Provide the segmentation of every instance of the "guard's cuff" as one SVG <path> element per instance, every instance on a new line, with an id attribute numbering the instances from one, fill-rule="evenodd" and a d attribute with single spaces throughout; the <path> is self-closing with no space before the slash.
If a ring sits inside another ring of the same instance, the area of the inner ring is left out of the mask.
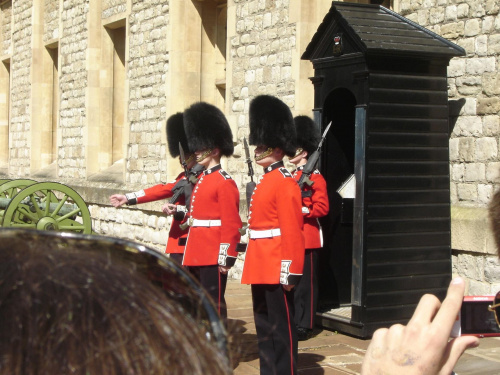
<path id="1" fill-rule="evenodd" d="M 306 207 L 302 207 L 302 214 L 309 214 L 310 212 L 310 210 Z"/>
<path id="2" fill-rule="evenodd" d="M 289 269 L 292 262 L 291 260 L 282 260 L 281 263 L 280 280 L 280 284 L 287 285 L 295 285 L 299 282 L 302 275 L 300 274 L 296 274 L 290 273 Z"/>
<path id="3" fill-rule="evenodd" d="M 230 246 L 231 245 L 226 243 L 222 243 L 220 244 L 218 260 L 218 265 L 222 266 L 231 267 L 235 264 L 236 258 L 237 257 L 228 256 L 228 250 Z"/>
<path id="4" fill-rule="evenodd" d="M 145 194 L 144 190 L 139 191 L 135 192 L 125 194 L 125 195 L 127 199 L 126 205 L 136 205 L 137 203 L 137 198 L 145 196 Z"/>

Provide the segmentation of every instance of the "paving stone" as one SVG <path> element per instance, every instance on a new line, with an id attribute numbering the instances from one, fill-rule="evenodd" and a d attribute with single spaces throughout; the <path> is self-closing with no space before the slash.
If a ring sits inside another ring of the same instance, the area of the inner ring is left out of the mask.
<path id="1" fill-rule="evenodd" d="M 363 340 L 350 336 L 316 327 L 312 338 L 306 341 L 299 342 L 298 370 L 299 375 L 315 375 L 360 374 L 362 361 L 370 340 Z M 259 366 L 257 340 L 251 307 L 251 294 L 249 286 L 243 286 L 236 280 L 230 280 L 227 285 L 226 298 L 228 309 L 228 330 L 231 334 L 230 345 L 235 375 L 248 375 L 259 374 Z M 478 348 L 467 351 L 460 359 L 455 369 L 456 375 L 500 375 L 500 338 L 483 338 Z"/>

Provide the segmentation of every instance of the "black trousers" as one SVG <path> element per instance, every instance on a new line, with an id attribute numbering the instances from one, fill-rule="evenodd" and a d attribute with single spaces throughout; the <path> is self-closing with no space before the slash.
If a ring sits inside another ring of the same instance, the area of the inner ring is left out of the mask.
<path id="1" fill-rule="evenodd" d="M 251 285 L 254 317 L 258 341 L 260 369 L 260 375 L 297 375 L 297 369 L 298 344 L 296 329 L 293 318 L 293 311 L 294 307 L 293 298 L 293 290 L 287 293 L 280 284 L 275 285 L 257 284 Z"/>
<path id="2" fill-rule="evenodd" d="M 318 276 L 317 272 L 318 266 L 318 255 L 319 249 L 306 249 L 304 261 L 304 265 L 303 274 L 298 283 L 293 290 L 294 292 L 295 316 L 295 323 L 297 327 L 312 329 L 314 328 L 314 324 L 318 301 Z"/>
<path id="3" fill-rule="evenodd" d="M 209 294 L 218 310 L 219 314 L 224 321 L 227 319 L 227 308 L 225 298 L 225 293 L 227 282 L 227 274 L 220 274 L 218 265 L 210 265 L 208 266 L 189 266 L 189 270 Z"/>

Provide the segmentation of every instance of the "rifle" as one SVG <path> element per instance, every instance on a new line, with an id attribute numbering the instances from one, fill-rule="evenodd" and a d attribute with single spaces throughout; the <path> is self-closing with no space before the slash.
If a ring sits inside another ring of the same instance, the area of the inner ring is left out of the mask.
<path id="1" fill-rule="evenodd" d="M 191 194 L 192 192 L 192 188 L 196 183 L 198 179 L 198 175 L 203 171 L 204 167 L 197 163 L 191 170 L 189 170 L 188 174 L 185 179 L 182 179 L 177 182 L 172 189 L 173 193 L 172 197 L 169 199 L 169 203 L 173 204 L 177 203 L 181 195 L 184 195 L 185 197 L 186 206 L 189 206 Z"/>
<path id="2" fill-rule="evenodd" d="M 245 136 L 244 138 L 244 147 L 246 159 L 245 162 L 247 163 L 248 167 L 248 176 L 250 176 L 251 181 L 249 181 L 246 185 L 246 193 L 247 209 L 248 211 L 250 207 L 250 203 L 253 192 L 256 186 L 256 184 L 253 179 L 254 173 L 254 172 L 250 155 L 249 147 Z M 247 225 L 240 229 L 240 233 L 243 235 L 246 231 L 248 225 Z"/>
<path id="3" fill-rule="evenodd" d="M 252 162 L 250 156 L 249 147 L 246 139 L 244 136 L 244 146 L 246 159 L 245 162 L 247 163 L 248 167 L 248 176 L 250 176 L 251 181 L 247 183 L 246 187 L 246 191 L 247 207 L 249 207 L 250 203 L 251 197 L 255 188 L 256 184 L 253 179 L 254 173 Z"/>
<path id="4" fill-rule="evenodd" d="M 178 181 L 172 190 L 173 194 L 168 203 L 176 204 L 182 194 L 185 198 L 186 207 L 189 207 L 192 188 L 198 181 L 198 176 L 202 171 L 204 167 L 197 163 L 191 170 L 188 170 L 187 164 L 184 151 L 180 142 L 179 143 L 179 147 L 181 163 L 184 169 L 185 173 L 185 178 Z"/>
<path id="5" fill-rule="evenodd" d="M 309 179 L 311 175 L 317 167 L 318 160 L 321 154 L 321 148 L 322 144 L 326 137 L 328 131 L 332 124 L 331 121 L 327 126 L 323 134 L 316 150 L 309 157 L 307 162 L 302 170 L 302 174 L 298 182 L 300 188 L 302 192 L 302 197 L 306 197 L 311 195 L 313 193 L 304 191 L 306 185 L 311 186 L 315 183 Z"/>

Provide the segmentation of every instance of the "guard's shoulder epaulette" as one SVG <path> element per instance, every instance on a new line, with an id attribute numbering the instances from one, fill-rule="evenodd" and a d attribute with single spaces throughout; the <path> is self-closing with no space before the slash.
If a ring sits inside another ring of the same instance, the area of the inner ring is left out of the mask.
<path id="1" fill-rule="evenodd" d="M 292 175 L 285 167 L 281 167 L 280 169 L 279 167 L 279 170 L 285 178 L 286 177 L 292 177 Z"/>
<path id="2" fill-rule="evenodd" d="M 230 175 L 224 170 L 220 169 L 219 172 L 226 180 L 228 179 L 232 179 Z"/>
<path id="3" fill-rule="evenodd" d="M 318 169 L 314 170 L 313 174 L 314 173 L 315 174 L 320 174 L 319 170 Z"/>

